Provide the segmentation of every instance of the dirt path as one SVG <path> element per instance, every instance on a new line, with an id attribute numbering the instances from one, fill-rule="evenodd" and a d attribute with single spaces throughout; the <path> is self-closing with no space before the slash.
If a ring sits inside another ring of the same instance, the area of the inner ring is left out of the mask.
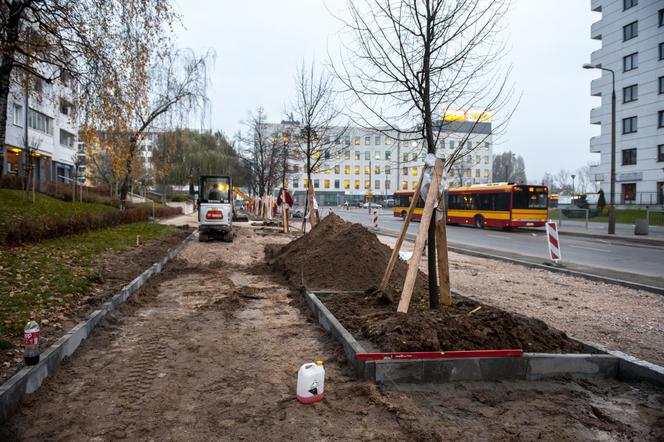
<path id="1" fill-rule="evenodd" d="M 602 344 L 608 348 L 624 352 L 660 365 L 664 365 L 664 296 L 619 286 L 517 265 L 496 260 L 480 258 L 454 253 L 449 254 L 451 288 L 469 297 L 503 309 L 539 319 L 575 337 Z M 395 238 L 380 236 L 380 240 L 392 247 L 396 242 Z M 406 241 L 401 250 L 411 251 L 413 244 Z M 421 270 L 427 273 L 426 258 L 422 259 Z"/>
<path id="2" fill-rule="evenodd" d="M 0 440 L 249 440 L 528 440 L 623 439 L 656 440 L 664 436 L 664 395 L 661 390 L 612 382 L 462 383 L 440 386 L 389 385 L 381 389 L 372 384 L 351 380 L 338 345 L 288 302 L 289 289 L 262 275 L 252 274 L 251 266 L 262 259 L 264 244 L 290 241 L 290 237 L 263 229 L 244 228 L 232 244 L 191 242 L 167 271 L 119 311 L 35 394 L 24 401 L 21 408 L 0 432 Z M 327 370 L 325 400 L 319 404 L 303 406 L 294 399 L 296 372 L 301 363 L 323 358 Z"/>

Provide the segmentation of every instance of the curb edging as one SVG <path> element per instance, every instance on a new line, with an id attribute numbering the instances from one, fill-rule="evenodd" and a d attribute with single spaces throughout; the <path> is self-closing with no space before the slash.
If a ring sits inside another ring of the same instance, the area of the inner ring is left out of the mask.
<path id="1" fill-rule="evenodd" d="M 61 337 L 40 355 L 40 361 L 37 365 L 24 367 L 7 381 L 0 386 L 0 423 L 6 421 L 16 408 L 24 395 L 34 393 L 48 377 L 55 372 L 62 361 L 73 354 L 83 341 L 89 337 L 93 330 L 104 317 L 116 309 L 149 280 L 152 276 L 161 272 L 165 265 L 177 256 L 188 242 L 195 237 L 196 231 L 194 231 L 177 246 L 167 253 L 165 257 L 151 266 L 124 287 L 115 295 L 90 314 L 87 320 L 80 322 Z"/>
<path id="2" fill-rule="evenodd" d="M 493 357 L 481 357 L 458 359 L 379 360 L 373 361 L 359 361 L 355 359 L 356 354 L 365 352 L 364 348 L 345 328 L 324 305 L 317 296 L 333 296 L 334 292 L 306 292 L 306 300 L 312 312 L 326 332 L 342 344 L 346 358 L 357 377 L 378 383 L 393 382 L 443 382 L 466 381 L 527 380 L 542 380 L 560 378 L 585 379 L 617 379 L 623 381 L 643 381 L 664 387 L 664 368 L 617 351 L 611 351 L 599 345 L 573 338 L 582 344 L 589 353 L 571 354 L 539 353 L 525 353 L 520 357 L 503 358 Z"/>

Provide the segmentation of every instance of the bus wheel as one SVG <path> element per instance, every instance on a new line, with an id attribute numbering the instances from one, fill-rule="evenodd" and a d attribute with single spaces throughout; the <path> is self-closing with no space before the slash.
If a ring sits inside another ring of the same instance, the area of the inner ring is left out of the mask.
<path id="1" fill-rule="evenodd" d="M 474 220 L 475 227 L 479 229 L 483 229 L 484 227 L 484 220 L 483 216 L 479 215 L 477 215 Z"/>

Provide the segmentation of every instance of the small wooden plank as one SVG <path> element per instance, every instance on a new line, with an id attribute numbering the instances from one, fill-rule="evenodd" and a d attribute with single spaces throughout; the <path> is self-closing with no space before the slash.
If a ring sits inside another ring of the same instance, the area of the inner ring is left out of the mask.
<path id="1" fill-rule="evenodd" d="M 400 234 L 394 247 L 391 256 L 379 287 L 381 291 L 385 290 L 388 284 L 395 265 L 397 261 L 399 254 L 402 245 L 413 214 L 419 199 L 419 194 L 424 174 L 422 172 L 418 181 L 418 182 L 406 216 L 401 229 Z"/>
<path id="2" fill-rule="evenodd" d="M 284 232 L 287 233 L 289 232 L 288 217 L 287 210 L 286 193 L 285 189 L 282 189 L 281 196 L 282 205 L 283 225 Z"/>
<path id="3" fill-rule="evenodd" d="M 437 158 L 434 169 L 421 220 L 413 251 L 413 255 L 409 263 L 409 266 L 398 307 L 396 312 L 407 313 L 419 268 L 420 262 L 427 237 L 429 227 L 434 209 L 434 205 L 437 201 L 439 184 L 442 173 L 442 161 Z"/>

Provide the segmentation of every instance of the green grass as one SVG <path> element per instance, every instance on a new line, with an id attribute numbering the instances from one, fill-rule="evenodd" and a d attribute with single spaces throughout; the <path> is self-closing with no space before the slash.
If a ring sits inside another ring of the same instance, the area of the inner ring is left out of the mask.
<path id="1" fill-rule="evenodd" d="M 0 345 L 5 338 L 15 337 L 21 330 L 31 313 L 35 313 L 39 319 L 55 319 L 74 310 L 81 297 L 86 295 L 95 281 L 99 281 L 100 277 L 95 267 L 95 261 L 100 255 L 110 252 L 121 252 L 129 249 L 134 245 L 137 233 L 141 235 L 144 240 L 157 239 L 171 234 L 175 227 L 148 223 L 127 224 L 78 235 L 72 235 L 18 247 L 0 247 Z"/>
<path id="2" fill-rule="evenodd" d="M 637 219 L 646 218 L 647 211 L 638 209 L 616 209 L 616 223 L 634 224 Z M 655 214 L 651 216 L 650 223 L 653 225 L 664 225 L 664 216 Z M 599 222 L 608 223 L 608 216 L 597 216 L 595 217 L 590 217 L 588 221 L 595 222 Z M 559 213 L 558 209 L 549 209 L 549 217 L 554 220 L 559 219 Z M 582 221 L 586 218 L 569 218 Z"/>
<path id="3" fill-rule="evenodd" d="M 102 204 L 67 202 L 36 192 L 36 198 L 34 203 L 24 201 L 24 195 L 22 191 L 9 189 L 0 189 L 0 229 L 11 223 L 19 223 L 24 219 L 49 219 L 55 217 L 69 217 L 74 214 L 83 213 L 97 213 L 118 210 L 110 206 Z"/>

